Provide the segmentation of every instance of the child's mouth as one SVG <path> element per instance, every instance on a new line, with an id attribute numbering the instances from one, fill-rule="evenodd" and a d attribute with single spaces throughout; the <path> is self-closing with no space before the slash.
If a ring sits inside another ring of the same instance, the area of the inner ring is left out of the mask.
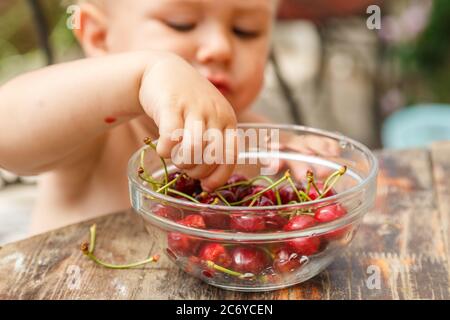
<path id="1" fill-rule="evenodd" d="M 224 95 L 229 94 L 230 92 L 230 90 L 228 86 L 219 84 L 214 84 L 217 89 Z"/>
<path id="2" fill-rule="evenodd" d="M 231 93 L 231 87 L 228 82 L 228 81 L 211 77 L 208 78 L 208 79 L 223 95 L 227 95 Z"/>

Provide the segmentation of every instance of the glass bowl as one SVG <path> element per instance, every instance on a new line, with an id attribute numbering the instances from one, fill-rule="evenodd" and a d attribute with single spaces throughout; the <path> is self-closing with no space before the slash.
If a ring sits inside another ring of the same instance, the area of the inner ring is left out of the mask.
<path id="1" fill-rule="evenodd" d="M 163 252 L 181 269 L 211 285 L 230 290 L 253 292 L 274 290 L 294 285 L 310 279 L 326 268 L 351 242 L 364 215 L 374 204 L 376 193 L 377 160 L 367 147 L 340 134 L 301 126 L 281 125 L 241 124 L 239 128 L 247 140 L 238 149 L 238 164 L 234 172 L 244 175 L 250 179 L 262 173 L 273 180 L 283 176 L 288 163 L 291 174 L 304 172 L 307 167 L 318 175 L 326 176 L 345 166 L 347 171 L 334 186 L 335 193 L 330 196 L 300 203 L 259 207 L 230 206 L 201 204 L 155 192 L 148 182 L 141 179 L 138 172 L 142 162 L 153 177 L 162 177 L 164 173 L 162 166 L 152 149 L 145 147 L 134 154 L 129 163 L 128 174 L 132 207 L 144 220 L 150 241 L 154 242 L 154 252 Z M 331 210 L 331 216 L 338 211 L 337 218 L 323 220 L 293 231 L 287 231 L 285 226 L 293 217 L 310 216 L 306 220 L 316 219 L 319 210 L 326 216 Z M 230 228 L 230 219 L 252 220 L 263 221 L 267 227 L 260 231 Z M 207 228 L 198 228 L 177 222 L 188 216 L 202 216 Z M 177 171 L 175 167 L 169 160 L 167 166 L 169 172 Z M 257 145 L 250 143 L 249 137 L 258 137 Z M 146 158 L 142 157 L 142 150 L 146 150 Z"/>

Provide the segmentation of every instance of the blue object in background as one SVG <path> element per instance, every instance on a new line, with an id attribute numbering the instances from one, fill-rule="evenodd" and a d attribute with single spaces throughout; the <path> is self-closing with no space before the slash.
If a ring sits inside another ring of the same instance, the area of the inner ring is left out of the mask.
<path id="1" fill-rule="evenodd" d="M 405 148 L 428 147 L 433 141 L 450 140 L 450 105 L 438 104 L 430 104 L 426 105 L 419 105 L 406 108 L 395 113 L 387 119 L 383 125 L 382 132 L 382 143 L 385 148 L 401 149 Z"/>

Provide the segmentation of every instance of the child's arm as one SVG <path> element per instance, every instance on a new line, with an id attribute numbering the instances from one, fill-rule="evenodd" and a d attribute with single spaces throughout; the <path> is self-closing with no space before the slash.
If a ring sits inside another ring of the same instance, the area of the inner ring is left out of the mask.
<path id="1" fill-rule="evenodd" d="M 212 84 L 198 74 L 190 65 L 180 58 L 171 54 L 161 53 L 138 52 L 106 57 L 82 60 L 50 67 L 21 76 L 0 87 L 0 166 L 22 174 L 37 174 L 85 160 L 92 155 L 92 150 L 99 150 L 102 135 L 109 129 L 142 114 L 146 114 L 154 120 L 159 129 L 160 139 L 158 146 L 158 154 L 169 158 L 172 149 L 177 143 L 169 138 L 173 130 L 192 127 L 195 121 L 200 121 L 205 128 L 214 127 L 219 129 L 232 128 L 237 124 L 233 109 Z M 204 186 L 212 188 L 225 181 L 233 169 L 232 165 L 227 166 L 201 165 L 185 165 L 187 173 L 196 178 L 209 178 L 203 181 Z M 106 123 L 118 119 L 114 124 Z"/>

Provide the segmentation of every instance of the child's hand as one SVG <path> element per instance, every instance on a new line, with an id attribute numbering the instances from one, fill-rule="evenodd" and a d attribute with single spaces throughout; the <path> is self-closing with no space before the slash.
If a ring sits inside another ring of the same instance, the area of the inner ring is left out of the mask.
<path id="1" fill-rule="evenodd" d="M 235 141 L 227 146 L 225 142 L 225 129 L 236 129 L 237 121 L 233 108 L 214 86 L 185 61 L 176 56 L 169 55 L 149 68 L 145 73 L 142 80 L 140 91 L 140 101 L 145 111 L 155 122 L 159 129 L 160 135 L 157 148 L 157 153 L 164 158 L 172 158 L 180 169 L 182 169 L 190 176 L 197 179 L 202 179 L 203 188 L 211 191 L 224 184 L 232 173 L 235 166 L 225 162 L 227 152 L 233 151 L 234 161 L 237 156 L 237 151 L 228 149 L 236 145 Z M 194 140 L 195 132 L 201 129 L 201 136 L 209 129 L 218 129 L 223 139 L 223 161 L 206 164 L 203 155 L 208 142 L 203 139 Z M 186 161 L 182 161 L 174 155 L 180 152 L 185 155 L 189 150 L 192 156 Z M 185 129 L 180 139 L 174 139 L 173 135 L 179 129 Z M 203 161 L 194 163 L 194 156 Z M 179 150 L 175 147 L 179 145 Z"/>
<path id="2" fill-rule="evenodd" d="M 338 143 L 334 140 L 328 138 L 309 135 L 298 135 L 291 134 L 281 137 L 279 149 L 298 152 L 305 155 L 312 155 L 322 157 L 338 157 L 340 154 L 340 148 Z M 277 169 L 287 168 L 291 170 L 294 177 L 299 181 L 305 179 L 307 171 L 311 169 L 318 178 L 323 178 L 329 175 L 331 170 L 322 166 L 311 166 L 295 161 L 285 160 L 279 162 Z"/>

